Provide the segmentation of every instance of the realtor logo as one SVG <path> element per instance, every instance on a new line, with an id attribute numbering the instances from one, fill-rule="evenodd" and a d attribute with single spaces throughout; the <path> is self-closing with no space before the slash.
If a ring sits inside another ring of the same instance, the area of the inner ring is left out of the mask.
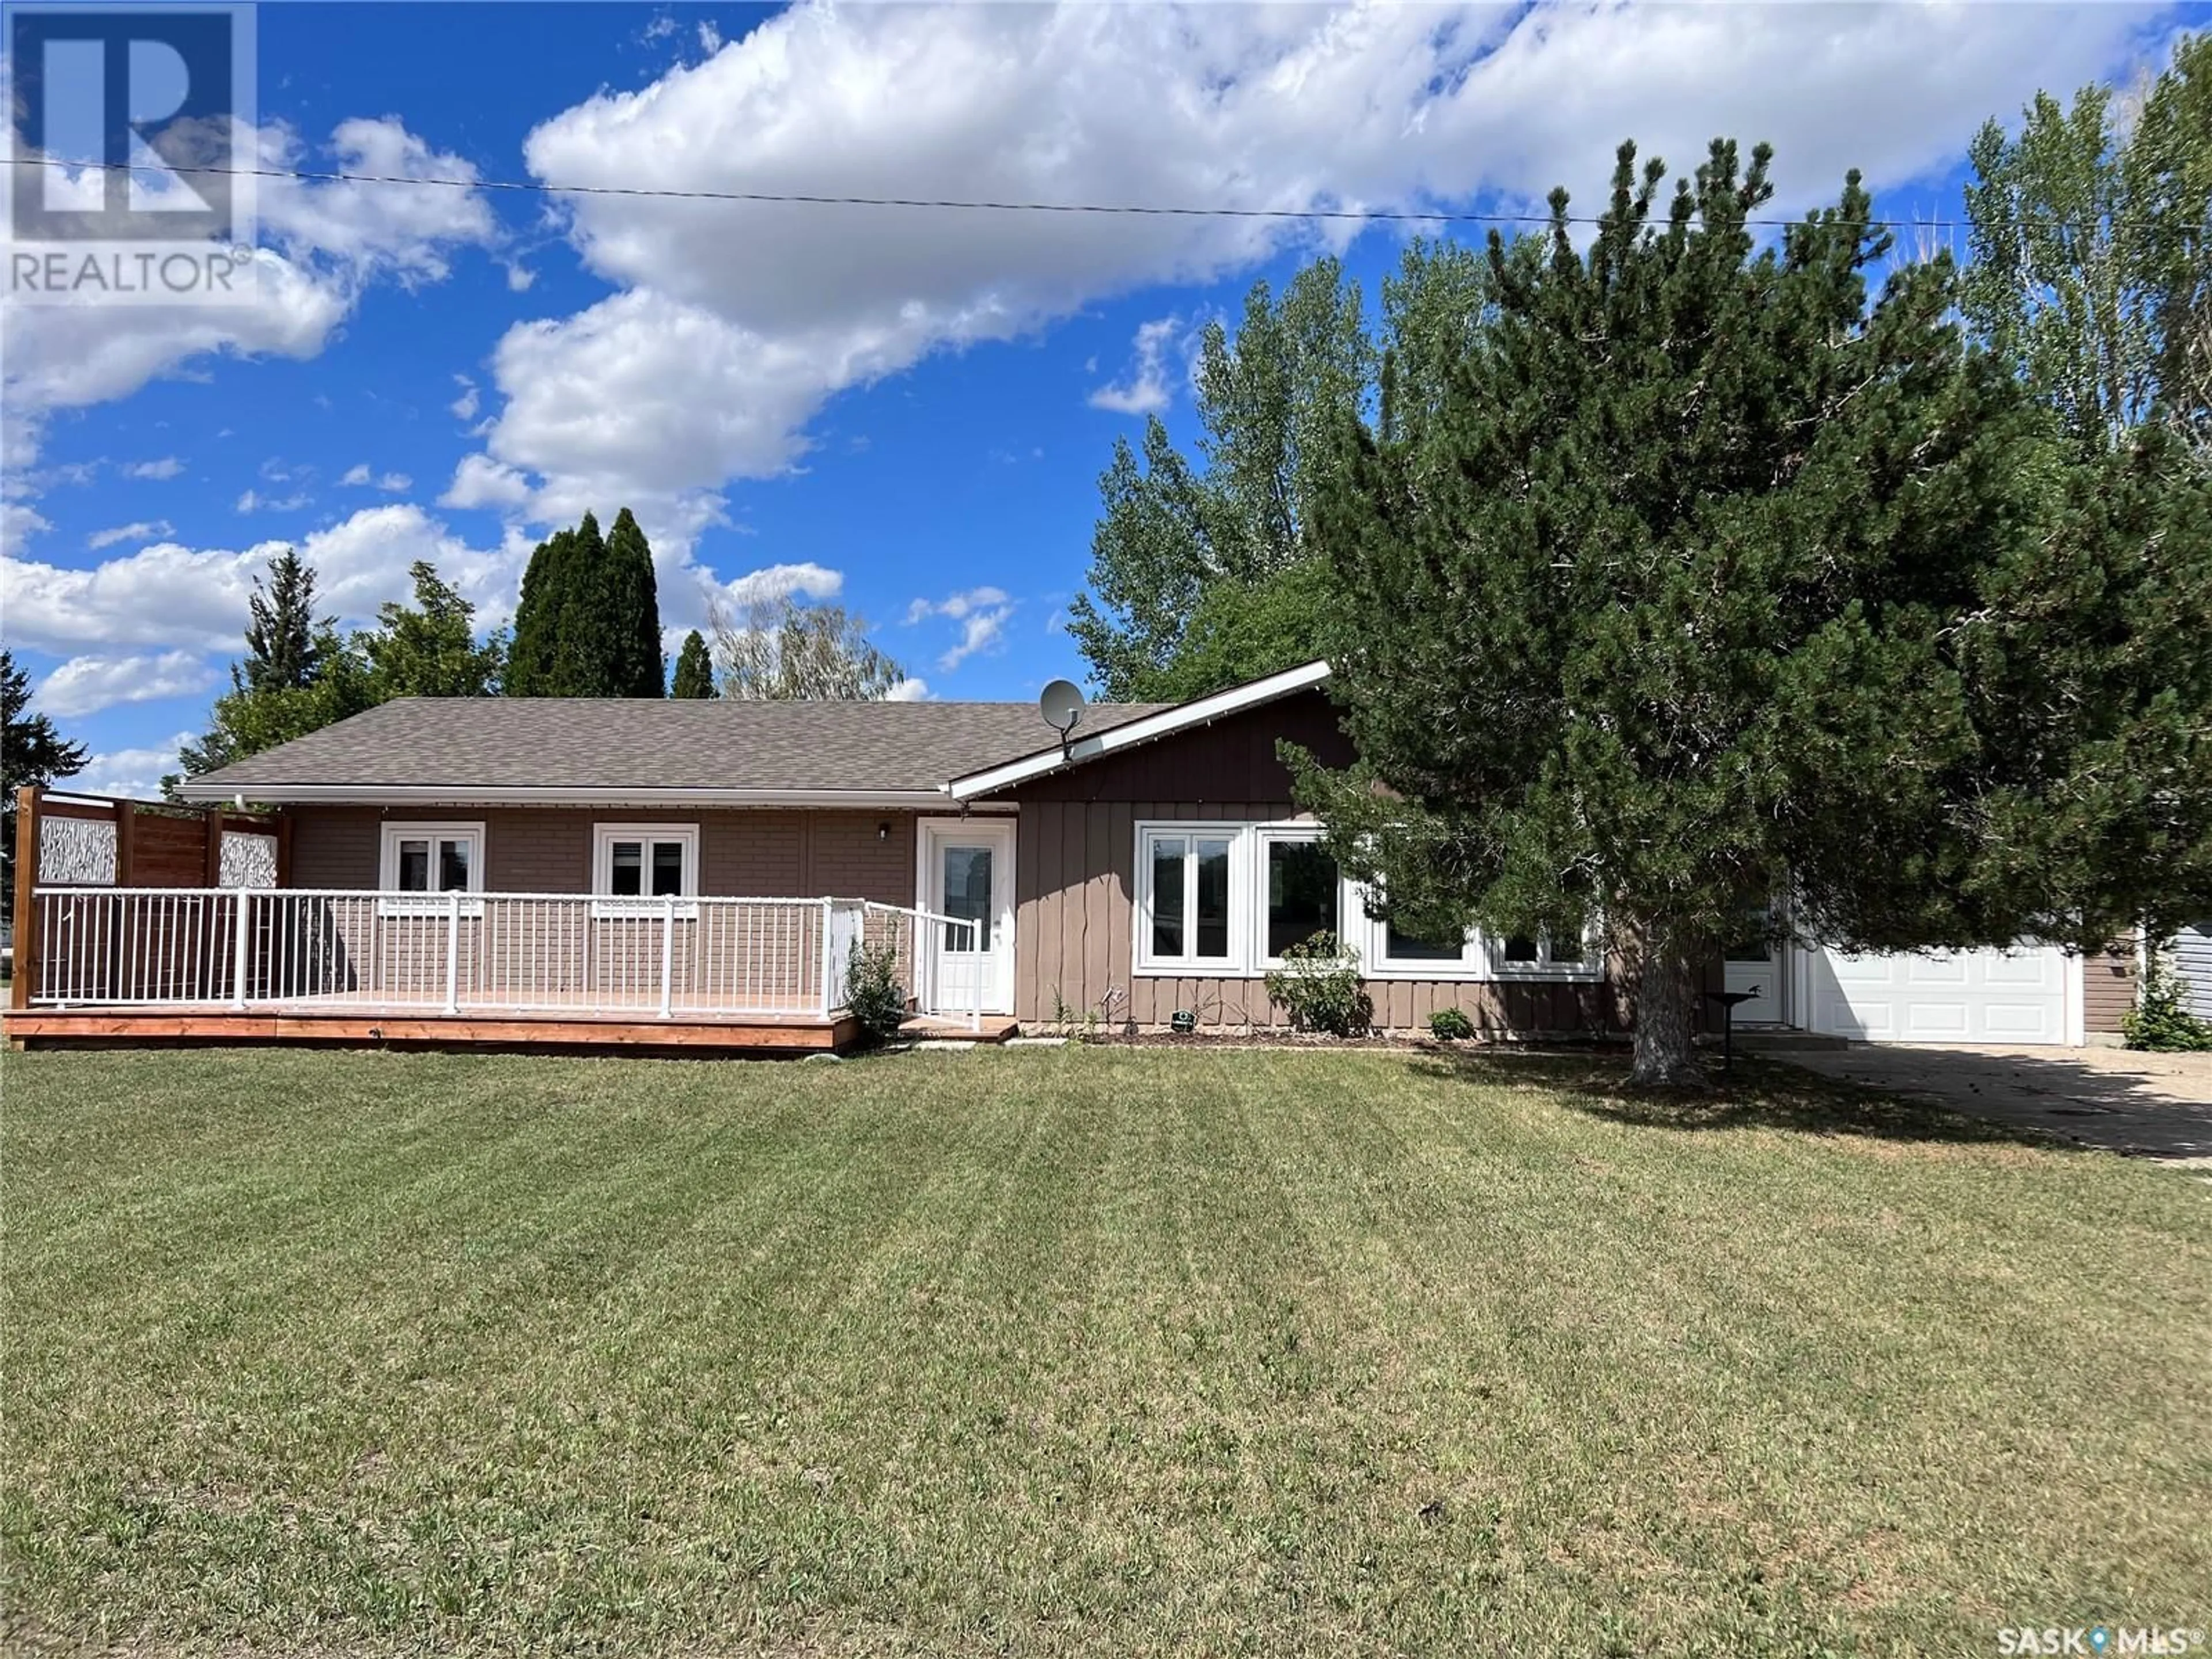
<path id="1" fill-rule="evenodd" d="M 252 5 L 23 4 L 7 8 L 8 107 L 13 112 L 9 298 L 140 299 L 170 303 L 242 298 L 236 279 L 252 270 L 252 182 L 236 170 L 252 165 Z"/>

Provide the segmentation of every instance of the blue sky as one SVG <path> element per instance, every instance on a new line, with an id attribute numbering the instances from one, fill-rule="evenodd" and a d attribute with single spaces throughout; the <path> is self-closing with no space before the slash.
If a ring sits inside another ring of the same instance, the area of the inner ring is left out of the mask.
<path id="1" fill-rule="evenodd" d="M 1248 221 L 1139 221 L 589 198 L 387 185 L 305 184 L 264 191 L 262 298 L 251 314 L 11 310 L 5 318 L 6 555 L 0 627 L 64 728 L 97 751 L 87 786 L 144 793 L 203 717 L 244 623 L 243 592 L 275 543 L 303 546 L 349 620 L 403 592 L 408 562 L 428 556 L 498 622 L 532 543 L 584 507 L 635 507 L 659 556 L 664 617 L 676 628 L 763 587 L 837 599 L 866 617 L 926 696 L 1016 698 L 1082 666 L 1056 622 L 1086 569 L 1098 471 L 1151 409 L 1187 436 L 1191 336 L 1262 277 L 1279 283 L 1324 244 L 1312 228 Z M 653 187 L 1294 206 L 1521 208 L 1560 181 L 1593 201 L 1621 137 L 1686 163 L 1714 132 L 1776 142 L 1782 209 L 1810 206 L 1857 164 L 1893 212 L 1954 217 L 1963 146 L 1984 116 L 2011 116 L 2034 88 L 2125 76 L 2212 7 L 1620 5 L 1601 8 L 882 8 L 266 4 L 258 10 L 258 141 L 264 158 L 296 167 Z M 1371 295 L 1400 234 L 1331 232 Z"/>

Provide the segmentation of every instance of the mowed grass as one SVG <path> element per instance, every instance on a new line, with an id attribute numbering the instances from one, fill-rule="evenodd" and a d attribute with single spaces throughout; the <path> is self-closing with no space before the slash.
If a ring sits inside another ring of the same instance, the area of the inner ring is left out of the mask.
<path id="1" fill-rule="evenodd" d="M 6 1581 L 14 1642 L 42 1649 L 91 1638 L 234 1654 L 1786 1654 L 1994 1651 L 1998 1625 L 2212 1624 L 2212 1182 L 2102 1155 L 2044 1149 L 1763 1070 L 1708 1107 L 1639 1105 L 1604 1062 L 1073 1049 L 901 1055 L 837 1066 L 248 1052 L 10 1056 L 4 1069 Z"/>

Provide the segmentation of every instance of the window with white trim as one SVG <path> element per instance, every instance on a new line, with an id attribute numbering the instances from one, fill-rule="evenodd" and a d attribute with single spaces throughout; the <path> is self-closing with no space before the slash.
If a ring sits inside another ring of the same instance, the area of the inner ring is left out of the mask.
<path id="1" fill-rule="evenodd" d="M 1212 975 L 1243 973 L 1247 907 L 1242 899 L 1249 825 L 1188 822 L 1139 826 L 1137 853 L 1138 884 L 1135 954 L 1139 970 Z"/>
<path id="2" fill-rule="evenodd" d="M 600 823 L 595 826 L 592 889 L 595 914 L 617 915 L 635 909 L 661 910 L 660 900 L 696 898 L 699 873 L 699 835 L 697 824 Z M 696 905 L 680 908 L 679 914 L 696 915 Z"/>
<path id="3" fill-rule="evenodd" d="M 1596 979 L 1602 971 L 1596 951 L 1583 935 L 1555 941 L 1548 935 L 1492 939 L 1473 929 L 1456 939 L 1430 939 L 1369 913 L 1364 889 L 1345 877 L 1322 845 L 1322 827 L 1311 822 L 1267 823 L 1154 821 L 1137 824 L 1136 894 L 1133 971 L 1139 975 L 1253 977 L 1279 964 L 1285 949 L 1325 931 L 1357 950 L 1364 977 L 1477 981 L 1521 979 Z"/>
<path id="4" fill-rule="evenodd" d="M 381 914 L 445 913 L 452 902 L 437 896 L 447 893 L 480 894 L 483 890 L 484 826 L 481 822 L 394 822 L 381 824 L 379 887 L 386 894 L 422 895 L 421 898 L 387 898 L 380 904 Z M 481 914 L 481 904 L 468 907 L 465 914 Z"/>
<path id="5" fill-rule="evenodd" d="M 1325 932 L 1342 939 L 1346 886 L 1334 860 L 1322 847 L 1319 826 L 1272 827 L 1256 827 L 1258 892 L 1255 898 L 1258 958 L 1264 965 L 1279 964 L 1285 949 Z"/>

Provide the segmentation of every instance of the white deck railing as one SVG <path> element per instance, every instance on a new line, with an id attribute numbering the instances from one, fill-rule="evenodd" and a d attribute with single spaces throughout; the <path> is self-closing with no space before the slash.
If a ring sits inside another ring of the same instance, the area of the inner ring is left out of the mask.
<path id="1" fill-rule="evenodd" d="M 843 1005 L 852 951 L 861 941 L 890 943 L 898 953 L 901 981 L 921 1012 L 980 1017 L 982 975 L 975 923 L 932 913 L 842 898 L 651 897 L 307 890 L 39 888 L 32 1002 L 40 1006 L 296 1007 L 484 1013 L 829 1018 Z"/>

